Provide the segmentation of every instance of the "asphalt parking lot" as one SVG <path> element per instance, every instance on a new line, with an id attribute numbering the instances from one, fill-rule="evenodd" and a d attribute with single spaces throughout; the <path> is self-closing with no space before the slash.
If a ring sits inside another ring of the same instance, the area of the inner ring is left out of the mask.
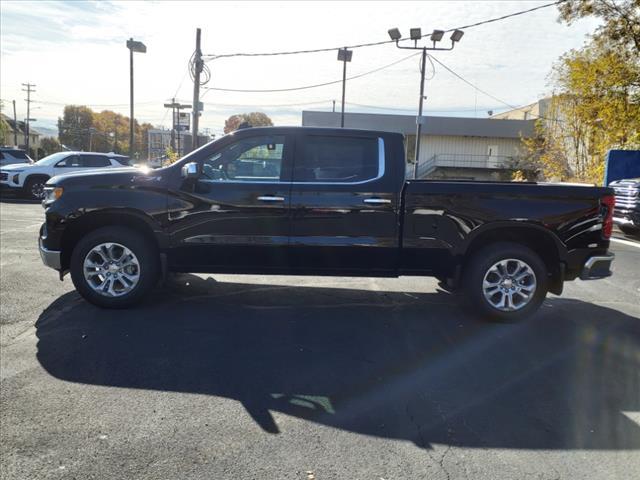
<path id="1" fill-rule="evenodd" d="M 0 421 L 0 476 L 4 479 L 368 479 L 557 479 L 564 478 L 623 479 L 640 478 L 640 246 L 629 239 L 611 244 L 617 256 L 614 277 L 603 281 L 568 283 L 563 297 L 550 296 L 537 316 L 521 324 L 488 324 L 474 319 L 458 307 L 459 299 L 439 290 L 433 278 L 383 279 L 183 275 L 172 279 L 141 307 L 123 311 L 102 311 L 82 301 L 68 278 L 60 283 L 55 272 L 41 265 L 35 240 L 44 213 L 38 204 L 6 199 L 0 203 Z"/>

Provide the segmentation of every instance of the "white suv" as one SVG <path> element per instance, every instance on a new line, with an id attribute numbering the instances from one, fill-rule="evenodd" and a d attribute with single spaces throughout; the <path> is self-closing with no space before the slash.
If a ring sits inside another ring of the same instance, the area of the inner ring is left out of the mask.
<path id="1" fill-rule="evenodd" d="M 50 155 L 32 164 L 22 164 L 10 165 L 0 168 L 0 190 L 26 194 L 35 199 L 42 199 L 44 195 L 44 186 L 49 178 L 65 173 L 77 171 L 82 171 L 99 168 L 124 167 L 130 166 L 128 157 L 111 153 L 77 152 L 70 152 L 66 151 Z"/>

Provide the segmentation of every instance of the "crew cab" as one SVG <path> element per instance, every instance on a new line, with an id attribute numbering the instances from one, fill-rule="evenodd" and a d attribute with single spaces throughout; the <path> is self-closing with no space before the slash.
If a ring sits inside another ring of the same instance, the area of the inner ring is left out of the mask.
<path id="1" fill-rule="evenodd" d="M 52 154 L 34 163 L 23 163 L 4 166 L 0 169 L 0 189 L 6 192 L 23 193 L 34 199 L 42 199 L 44 195 L 44 186 L 47 180 L 56 175 L 77 171 L 85 171 L 98 168 L 121 167 L 130 163 L 128 157 L 112 153 L 80 152 L 65 151 Z"/>
<path id="2" fill-rule="evenodd" d="M 608 252 L 614 202 L 613 191 L 608 188 L 527 183 L 405 180 L 404 138 L 400 134 L 360 130 L 295 127 L 270 127 L 242 129 L 201 147 L 170 166 L 155 170 L 115 169 L 57 176 L 47 182 L 44 206 L 47 217 L 38 237 L 43 262 L 63 275 L 69 271 L 75 287 L 84 298 L 101 307 L 126 307 L 139 301 L 168 272 L 396 277 L 401 275 L 436 276 L 449 291 L 461 288 L 479 315 L 500 319 L 519 319 L 537 310 L 548 291 L 560 295 L 565 280 L 609 277 L 613 254 Z"/>

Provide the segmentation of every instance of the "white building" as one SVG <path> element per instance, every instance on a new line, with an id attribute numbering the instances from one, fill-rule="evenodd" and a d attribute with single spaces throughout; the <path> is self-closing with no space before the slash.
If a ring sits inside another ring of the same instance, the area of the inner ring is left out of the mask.
<path id="1" fill-rule="evenodd" d="M 425 116 L 423 120 L 418 171 L 419 177 L 481 180 L 508 179 L 520 160 L 522 147 L 521 138 L 534 135 L 534 121 L 486 118 L 480 119 L 470 118 Z M 345 127 L 395 132 L 406 135 L 407 158 L 413 163 L 416 126 L 416 116 L 354 113 L 345 113 Z M 336 112 L 302 111 L 302 126 L 340 127 L 340 113 Z M 412 172 L 413 166 L 408 165 L 408 172 Z"/>

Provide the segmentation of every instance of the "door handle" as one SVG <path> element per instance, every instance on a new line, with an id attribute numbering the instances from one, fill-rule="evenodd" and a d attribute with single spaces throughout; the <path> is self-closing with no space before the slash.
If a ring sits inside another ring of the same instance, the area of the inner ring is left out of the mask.
<path id="1" fill-rule="evenodd" d="M 371 204 L 391 204 L 391 200 L 389 199 L 375 198 L 367 198 L 363 200 L 364 203 Z"/>
<path id="2" fill-rule="evenodd" d="M 284 197 L 278 196 L 264 195 L 266 196 L 260 196 L 256 198 L 261 201 L 272 202 L 284 202 Z"/>

